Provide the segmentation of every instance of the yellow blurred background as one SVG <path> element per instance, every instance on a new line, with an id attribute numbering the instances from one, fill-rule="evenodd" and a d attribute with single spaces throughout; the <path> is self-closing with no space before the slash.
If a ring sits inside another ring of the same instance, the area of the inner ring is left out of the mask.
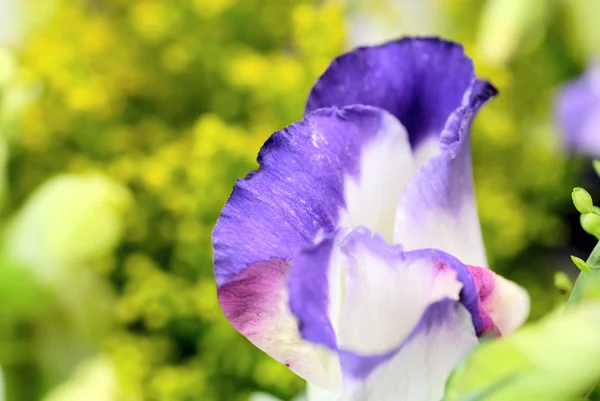
<path id="1" fill-rule="evenodd" d="M 221 313 L 212 276 L 210 232 L 235 180 L 256 166 L 255 157 L 262 143 L 274 131 L 302 118 L 306 97 L 314 81 L 336 55 L 355 46 L 376 43 L 405 35 L 439 35 L 462 42 L 481 76 L 495 82 L 502 94 L 479 115 L 473 134 L 476 191 L 491 266 L 528 288 L 534 300 L 532 320 L 564 300 L 552 283 L 556 270 L 574 274 L 568 254 L 585 256 L 595 242 L 578 228 L 578 215 L 569 202 L 572 185 L 585 186 L 598 197 L 600 186 L 589 173 L 588 161 L 565 150 L 551 110 L 558 86 L 580 73 L 594 57 L 600 57 L 600 2 L 593 0 L 548 1 L 492 0 L 351 0 L 0 0 L 0 373 L 0 401 L 213 401 L 245 401 L 258 390 L 288 401 L 302 390 L 303 383 L 236 333 Z"/>

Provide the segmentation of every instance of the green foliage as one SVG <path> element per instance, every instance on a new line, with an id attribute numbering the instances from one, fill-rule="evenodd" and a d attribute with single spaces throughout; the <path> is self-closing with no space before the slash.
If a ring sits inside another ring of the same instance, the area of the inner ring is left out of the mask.
<path id="1" fill-rule="evenodd" d="M 536 400 L 557 401 L 572 401 L 578 397 L 583 397 L 600 379 L 600 366 L 597 362 L 600 357 L 600 327 L 597 323 L 600 318 L 600 303 L 589 303 L 563 313 L 555 313 L 537 323 L 528 325 L 504 340 L 486 343 L 477 348 L 455 371 L 449 380 L 445 401 L 483 400 L 488 401 Z"/>

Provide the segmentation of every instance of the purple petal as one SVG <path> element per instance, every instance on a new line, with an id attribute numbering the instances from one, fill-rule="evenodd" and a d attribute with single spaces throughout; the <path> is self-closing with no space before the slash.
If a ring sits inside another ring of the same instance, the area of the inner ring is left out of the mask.
<path id="1" fill-rule="evenodd" d="M 508 335 L 523 324 L 526 320 L 528 316 L 530 308 L 530 299 L 525 289 L 485 268 L 470 266 L 466 266 L 475 282 L 480 301 L 479 308 L 484 321 L 484 331 L 493 332 L 494 327 L 497 327 L 501 335 Z"/>
<path id="2" fill-rule="evenodd" d="M 482 90 L 477 96 L 493 96 L 496 92 L 490 87 L 475 85 L 475 77 L 472 61 L 465 55 L 462 47 L 458 44 L 435 38 L 406 38 L 374 47 L 362 47 L 337 58 L 318 81 L 309 96 L 305 111 L 310 112 L 319 108 L 336 106 L 340 107 L 353 104 L 363 104 L 383 108 L 398 118 L 408 131 L 411 143 L 415 149 L 430 137 L 437 141 L 450 115 L 461 106 L 465 93 L 469 91 Z"/>
<path id="3" fill-rule="evenodd" d="M 331 317 L 331 309 L 335 307 L 336 298 L 334 294 L 337 289 L 336 275 L 338 274 L 338 255 L 336 255 L 336 237 L 325 239 L 316 246 L 308 248 L 297 256 L 293 263 L 294 267 L 293 272 L 288 279 L 288 292 L 290 296 L 290 310 L 298 319 L 298 327 L 302 337 L 306 340 L 313 343 L 323 345 L 337 351 L 337 335 Z"/>
<path id="4" fill-rule="evenodd" d="M 401 198 L 397 212 L 394 241 L 403 244 L 406 249 L 436 248 L 451 254 L 466 263 L 481 266 L 487 266 L 485 250 L 481 233 L 474 195 L 470 147 L 470 129 L 472 121 L 479 109 L 495 90 L 487 82 L 477 81 L 471 91 L 467 92 L 462 105 L 450 117 L 441 135 L 441 152 L 427 162 L 407 185 Z"/>
<path id="5" fill-rule="evenodd" d="M 215 276 L 219 287 L 231 280 L 249 265 L 274 258 L 290 259 L 303 247 L 312 243 L 318 232 L 330 233 L 337 229 L 342 218 L 349 224 L 364 224 L 371 220 L 388 224 L 391 238 L 393 225 L 390 221 L 404 183 L 412 172 L 412 160 L 404 129 L 393 117 L 381 110 L 364 106 L 354 106 L 342 109 L 323 109 L 307 116 L 303 120 L 276 133 L 265 143 L 258 156 L 259 170 L 238 181 L 220 216 L 213 233 Z M 369 198 L 370 191 L 359 189 L 363 182 L 368 187 L 373 182 L 391 185 L 379 189 L 374 197 Z M 382 212 L 386 217 L 361 215 L 366 211 Z M 363 160 L 363 156 L 381 163 L 374 168 Z M 395 152 L 395 158 L 387 157 L 390 152 Z M 379 175 L 373 179 L 366 173 Z M 372 152 L 373 147 L 382 153 Z M 409 166 L 398 171 L 404 164 Z M 382 181 L 379 176 L 389 177 Z M 350 194 L 351 199 L 347 199 L 346 192 Z"/>
<path id="6" fill-rule="evenodd" d="M 296 324 L 289 324 L 285 287 L 280 284 L 286 279 L 289 264 L 303 248 L 312 244 L 317 236 L 325 236 L 343 226 L 363 224 L 392 236 L 394 215 L 397 202 L 404 184 L 413 171 L 411 151 L 405 131 L 395 118 L 382 110 L 366 106 L 354 106 L 342 109 L 323 109 L 309 115 L 302 121 L 274 134 L 265 144 L 258 157 L 260 169 L 239 180 L 221 214 L 213 233 L 215 275 L 220 299 L 226 316 L 238 330 L 258 346 L 307 380 L 334 382 L 315 375 L 323 361 L 310 355 L 302 355 L 294 342 L 299 337 Z M 284 350 L 289 339 L 293 343 L 289 350 Z"/>
<path id="7" fill-rule="evenodd" d="M 567 147 L 577 152 L 594 157 L 600 157 L 600 64 L 593 66 L 582 76 L 568 84 L 561 90 L 556 103 L 556 112 L 559 124 L 565 135 L 564 141 Z"/>

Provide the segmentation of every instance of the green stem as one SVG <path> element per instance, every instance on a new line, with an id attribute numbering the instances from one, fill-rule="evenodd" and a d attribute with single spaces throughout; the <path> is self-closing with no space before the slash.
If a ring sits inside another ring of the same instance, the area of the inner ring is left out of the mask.
<path id="1" fill-rule="evenodd" d="M 593 250 L 586 262 L 590 266 L 592 267 L 592 270 L 586 272 L 582 271 L 579 275 L 567 302 L 567 308 L 572 307 L 583 299 L 592 296 L 592 298 L 600 296 L 594 291 L 589 291 L 588 288 L 594 287 L 599 288 L 598 284 L 600 281 L 600 240 Z M 596 386 L 593 386 L 587 393 L 583 400 L 588 400 L 590 395 L 592 394 Z"/>
<path id="2" fill-rule="evenodd" d="M 593 267 L 599 267 L 600 269 L 600 240 L 592 252 L 587 261 L 588 264 Z"/>
<path id="3" fill-rule="evenodd" d="M 587 291 L 586 291 L 589 286 L 600 281 L 600 243 L 599 241 L 585 263 L 592 267 L 592 270 L 588 272 L 581 272 L 574 286 L 568 301 L 567 303 L 567 307 L 571 307 L 583 299 Z"/>

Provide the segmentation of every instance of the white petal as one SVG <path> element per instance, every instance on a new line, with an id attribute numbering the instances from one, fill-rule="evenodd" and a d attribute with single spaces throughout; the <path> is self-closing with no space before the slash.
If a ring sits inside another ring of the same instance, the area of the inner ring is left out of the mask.
<path id="1" fill-rule="evenodd" d="M 387 245 L 381 238 L 371 238 L 368 231 L 358 229 L 347 237 L 344 247 L 346 252 L 346 278 L 344 302 L 340 317 L 339 338 L 339 348 L 362 354 L 379 354 L 387 352 L 396 347 L 407 338 L 419 321 L 429 305 L 445 298 L 458 300 L 462 284 L 458 281 L 456 272 L 448 266 L 444 266 L 425 252 L 413 252 L 409 254 L 403 254 L 400 248 Z"/>
<path id="2" fill-rule="evenodd" d="M 530 299 L 526 290 L 515 283 L 498 275 L 494 275 L 496 279 L 493 291 L 488 299 L 484 302 L 484 306 L 487 312 L 488 312 L 503 335 L 508 335 L 523 324 L 526 320 L 529 314 L 530 308 Z"/>
<path id="3" fill-rule="evenodd" d="M 346 210 L 342 217 L 340 227 L 354 228 L 360 226 L 364 226 L 384 236 L 388 241 L 392 240 L 394 225 L 394 218 L 400 196 L 406 184 L 415 172 L 415 162 L 406 130 L 397 119 L 389 114 L 384 114 L 381 132 L 362 152 L 360 163 L 360 174 L 357 178 L 350 175 L 345 178 L 344 186 L 346 205 Z"/>
<path id="4" fill-rule="evenodd" d="M 442 300 L 438 305 L 442 310 L 435 312 L 421 323 L 413 335 L 388 362 L 380 365 L 365 378 L 349 380 L 344 383 L 344 393 L 339 401 L 439 401 L 443 397 L 445 383 L 452 369 L 467 352 L 478 343 L 471 321 L 470 313 L 460 304 Z"/>

